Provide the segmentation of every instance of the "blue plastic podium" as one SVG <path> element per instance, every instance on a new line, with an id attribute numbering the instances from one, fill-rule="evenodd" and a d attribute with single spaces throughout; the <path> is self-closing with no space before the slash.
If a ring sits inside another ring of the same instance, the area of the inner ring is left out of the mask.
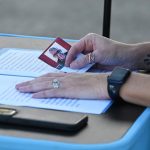
<path id="1" fill-rule="evenodd" d="M 120 106 L 113 106 L 105 114 L 101 115 L 89 115 L 89 124 L 86 129 L 80 132 L 75 135 L 67 135 L 63 134 L 59 135 L 59 133 L 52 133 L 48 131 L 43 133 L 42 132 L 42 137 L 39 131 L 38 132 L 29 130 L 21 130 L 23 129 L 13 127 L 13 130 L 9 124 L 6 129 L 5 125 L 0 125 L 0 150 L 61 150 L 142 150 L 150 150 L 150 108 L 146 108 L 134 105 L 128 104 L 125 107 L 124 104 Z M 41 37 L 25 36 L 5 34 L 0 34 L 0 48 L 9 47 L 37 49 L 42 49 L 46 48 L 50 41 L 54 39 L 46 37 Z M 71 43 L 76 41 L 65 39 Z M 91 130 L 91 132 L 88 131 Z"/>
<path id="2" fill-rule="evenodd" d="M 50 141 L 38 140 L 23 138 L 19 138 L 4 136 L 0 136 L 0 149 L 3 150 L 50 150 L 149 150 L 150 148 L 150 129 L 149 131 L 150 125 L 150 108 L 147 108 L 139 117 L 136 121 L 132 126 L 122 138 L 115 141 L 113 141 L 110 143 L 90 144 L 76 144 L 60 142 Z"/>

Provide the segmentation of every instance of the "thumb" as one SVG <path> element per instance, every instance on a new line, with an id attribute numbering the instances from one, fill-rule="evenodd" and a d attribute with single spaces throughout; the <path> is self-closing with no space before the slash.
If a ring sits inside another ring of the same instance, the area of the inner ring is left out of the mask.
<path id="1" fill-rule="evenodd" d="M 78 54 L 79 54 L 83 51 L 85 46 L 83 40 L 78 41 L 80 42 L 74 44 L 70 49 L 66 57 L 65 64 L 65 66 L 70 66 L 70 65 L 74 60 Z"/>
<path id="2" fill-rule="evenodd" d="M 74 69 L 78 69 L 82 68 L 91 63 L 96 63 L 97 61 L 96 55 L 97 57 L 96 53 L 97 55 L 97 51 L 93 51 L 92 53 L 88 53 L 87 55 L 80 55 L 76 58 L 78 59 L 76 59 L 70 64 L 70 68 Z"/>
<path id="3" fill-rule="evenodd" d="M 78 69 L 82 68 L 88 64 L 89 64 L 88 59 L 88 55 L 82 55 L 78 57 L 70 64 L 70 68 L 74 69 Z"/>

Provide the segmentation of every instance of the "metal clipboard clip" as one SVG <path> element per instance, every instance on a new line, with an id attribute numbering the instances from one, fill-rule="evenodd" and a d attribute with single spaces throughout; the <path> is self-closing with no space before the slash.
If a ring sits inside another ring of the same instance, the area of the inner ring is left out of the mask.
<path id="1" fill-rule="evenodd" d="M 18 110 L 10 108 L 0 107 L 0 116 L 1 116 L 9 117 L 14 115 L 18 112 L 16 111 Z"/>

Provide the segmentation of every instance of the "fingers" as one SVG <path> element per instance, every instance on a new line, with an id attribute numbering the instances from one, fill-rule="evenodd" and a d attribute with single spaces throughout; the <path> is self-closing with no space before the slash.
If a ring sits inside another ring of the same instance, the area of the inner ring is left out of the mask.
<path id="1" fill-rule="evenodd" d="M 87 55 L 83 55 L 77 59 L 76 59 L 73 61 L 72 62 L 70 65 L 71 68 L 74 69 L 79 69 L 84 67 L 89 64 L 94 63 L 98 62 L 97 61 L 96 55 L 96 51 L 91 52 L 93 53 L 88 53 Z"/>
<path id="2" fill-rule="evenodd" d="M 70 88 L 66 88 L 68 87 L 65 88 L 53 89 L 40 91 L 36 93 L 35 93 L 31 96 L 34 98 L 40 99 L 41 98 L 63 98 L 78 99 L 99 99 L 99 97 L 90 89 L 92 88 L 88 88 L 85 90 L 79 90 L 80 87 L 76 88 L 73 88 L 71 91 Z M 79 94 L 76 94 L 77 93 Z"/>
<path id="3" fill-rule="evenodd" d="M 75 60 L 70 64 L 70 68 L 74 69 L 78 69 L 82 68 L 88 64 L 89 64 L 89 62 L 88 55 L 82 55 L 82 56 Z"/>
<path id="4" fill-rule="evenodd" d="M 68 98 L 75 99 L 73 98 L 78 98 L 80 97 L 76 94 L 75 93 L 77 92 L 73 91 L 68 91 L 64 88 L 60 88 L 62 89 L 54 89 L 42 91 L 35 93 L 31 96 L 34 98 L 38 98 L 36 99 L 45 98 Z"/>
<path id="5" fill-rule="evenodd" d="M 52 77 L 53 78 L 59 77 L 63 77 L 69 74 L 63 73 L 49 73 L 44 75 L 29 81 L 24 82 L 20 83 L 19 82 L 16 86 L 16 90 L 17 89 L 20 87 L 25 86 L 36 83 L 37 82 L 50 81 Z"/>
<path id="6" fill-rule="evenodd" d="M 24 93 L 28 92 L 33 93 L 34 92 L 38 92 L 42 90 L 47 90 L 53 87 L 51 86 L 50 82 L 43 82 L 41 83 L 30 84 L 18 87 L 17 90 L 21 91 L 19 92 L 24 92 Z"/>
<path id="7" fill-rule="evenodd" d="M 40 78 L 36 78 L 32 80 L 20 83 L 19 82 L 16 86 L 16 89 L 19 89 L 19 87 L 26 86 L 33 84 L 37 82 L 41 82 L 49 80 L 48 78 L 44 77 L 38 77 Z"/>
<path id="8" fill-rule="evenodd" d="M 65 65 L 69 67 L 71 63 L 76 57 L 78 54 L 84 51 L 86 51 L 86 53 L 92 51 L 93 49 L 92 43 L 91 40 L 92 42 L 91 37 L 89 34 L 84 37 L 78 42 L 72 46 L 68 53 L 66 57 Z"/>
<path id="9" fill-rule="evenodd" d="M 40 98 L 38 99 L 43 98 L 55 98 L 53 97 L 58 98 L 64 98 L 67 96 L 65 94 L 66 90 L 62 89 L 61 90 L 55 89 L 50 89 L 52 90 L 48 90 L 37 92 L 39 93 L 35 93 L 31 96 L 34 98 Z"/>
<path id="10" fill-rule="evenodd" d="M 52 88 L 46 84 L 50 84 L 54 79 L 59 78 L 57 79 L 62 80 L 62 78 L 66 76 L 74 75 L 77 73 L 50 73 L 45 75 L 44 75 L 40 77 L 36 78 L 32 80 L 20 83 L 19 83 L 14 87 L 18 90 L 22 92 L 34 92 L 39 91 L 43 89 L 44 90 L 48 88 Z"/>
<path id="11" fill-rule="evenodd" d="M 94 97 L 95 99 L 95 90 L 93 93 L 93 88 L 91 88 L 91 86 L 88 87 L 87 85 L 93 85 L 87 83 L 92 83 L 95 85 L 94 81 L 93 83 L 93 77 L 91 81 L 90 79 L 89 81 L 91 74 L 79 74 L 73 73 L 68 75 L 64 77 L 57 77 L 59 78 L 51 77 L 45 77 L 37 79 L 30 81 L 28 81 L 17 87 L 17 90 L 21 91 L 19 92 L 29 93 L 33 93 L 32 97 L 35 98 L 75 98 L 92 98 Z M 54 79 L 57 79 L 58 82 L 54 82 Z M 57 87 L 55 87 L 56 84 L 60 85 Z M 94 80 L 95 82 L 95 78 L 94 76 Z M 97 80 L 96 81 L 97 83 Z"/>
<path id="12" fill-rule="evenodd" d="M 65 66 L 69 67 L 71 62 L 75 59 L 77 55 L 83 51 L 85 46 L 84 43 L 85 45 L 84 40 L 80 40 L 80 41 L 72 46 L 68 53 L 66 57 L 65 64 Z"/>
<path id="13" fill-rule="evenodd" d="M 21 92 L 38 92 L 42 90 L 45 90 L 53 88 L 52 85 L 52 81 L 57 78 L 53 77 L 41 77 L 36 79 L 35 79 L 31 81 L 24 82 L 16 85 L 16 89 L 20 91 Z M 61 77 L 59 77 L 59 80 L 61 80 Z"/>
<path id="14" fill-rule="evenodd" d="M 50 98 L 54 97 L 56 98 L 60 97 L 59 98 L 63 97 L 68 98 L 68 97 L 71 98 L 75 98 L 74 96 L 76 95 L 75 92 L 76 94 L 75 90 L 71 91 L 65 90 L 67 89 L 65 88 L 70 89 L 68 88 L 69 86 L 68 82 L 62 82 L 62 80 L 63 79 L 59 78 L 60 83 L 60 87 L 56 89 L 53 87 L 52 83 L 53 79 L 54 79 L 56 78 L 51 78 L 51 80 L 42 82 L 33 81 L 31 82 L 25 82 L 27 83 L 23 85 L 18 87 L 17 90 L 21 91 L 19 92 L 28 93 L 35 93 L 31 96 L 34 98 Z"/>

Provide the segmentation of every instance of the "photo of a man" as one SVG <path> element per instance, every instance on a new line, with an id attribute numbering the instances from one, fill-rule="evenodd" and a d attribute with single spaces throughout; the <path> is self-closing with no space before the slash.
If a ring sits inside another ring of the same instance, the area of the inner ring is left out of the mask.
<path id="1" fill-rule="evenodd" d="M 52 59 L 59 64 L 57 68 L 57 69 L 61 69 L 64 65 L 66 56 L 67 54 L 67 50 L 64 54 L 62 51 L 63 50 L 54 47 L 50 47 L 52 48 L 49 48 L 49 51 L 52 56 L 51 59 Z"/>
<path id="2" fill-rule="evenodd" d="M 58 37 L 59 38 L 56 38 L 54 42 L 50 44 L 50 45 L 39 57 L 39 59 L 43 61 L 52 67 L 56 68 L 57 69 L 62 70 L 64 67 L 65 61 L 67 54 L 71 47 L 71 45 L 66 42 L 62 39 Z"/>

